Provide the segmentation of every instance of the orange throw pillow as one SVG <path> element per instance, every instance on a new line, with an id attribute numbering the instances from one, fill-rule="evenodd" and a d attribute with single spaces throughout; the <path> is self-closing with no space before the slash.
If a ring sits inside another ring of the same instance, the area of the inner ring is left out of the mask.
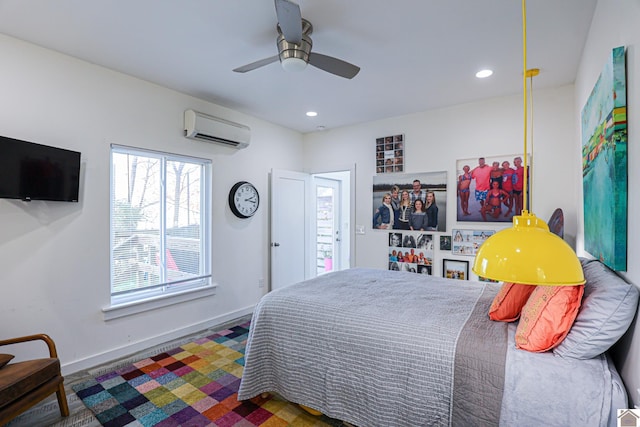
<path id="1" fill-rule="evenodd" d="M 505 283 L 495 297 L 489 310 L 489 316 L 491 320 L 498 321 L 511 322 L 517 320 L 520 316 L 521 310 L 536 287 L 533 285 L 527 285 L 512 283 Z"/>
<path id="2" fill-rule="evenodd" d="M 584 291 L 584 285 L 576 286 L 537 286 L 522 309 L 520 320 L 516 330 L 515 338 L 516 348 L 534 352 L 545 352 L 559 345 L 569 332 L 578 313 Z"/>

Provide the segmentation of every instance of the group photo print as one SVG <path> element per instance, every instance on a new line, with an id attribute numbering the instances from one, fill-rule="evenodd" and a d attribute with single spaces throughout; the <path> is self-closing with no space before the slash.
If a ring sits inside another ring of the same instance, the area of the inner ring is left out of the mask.
<path id="1" fill-rule="evenodd" d="M 447 171 L 410 174 L 388 174 L 373 176 L 372 228 L 376 230 L 435 231 L 446 231 Z"/>
<path id="2" fill-rule="evenodd" d="M 456 164 L 457 220 L 471 222 L 511 222 L 514 215 L 520 215 L 524 205 L 524 155 L 519 153 L 514 155 L 490 156 L 458 160 Z M 527 158 L 527 169 L 531 171 L 530 158 Z"/>

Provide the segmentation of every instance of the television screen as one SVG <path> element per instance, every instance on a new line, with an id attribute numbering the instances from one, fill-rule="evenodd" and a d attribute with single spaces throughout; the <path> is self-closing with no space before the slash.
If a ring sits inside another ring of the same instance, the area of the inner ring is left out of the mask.
<path id="1" fill-rule="evenodd" d="M 0 136 L 0 198 L 20 199 L 25 201 L 38 200 L 78 202 L 80 170 L 80 153 L 78 152 L 34 143 Z"/>

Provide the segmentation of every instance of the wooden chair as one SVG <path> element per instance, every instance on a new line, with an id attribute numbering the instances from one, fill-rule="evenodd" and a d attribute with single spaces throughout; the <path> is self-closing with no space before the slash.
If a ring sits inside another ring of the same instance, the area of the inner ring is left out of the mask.
<path id="1" fill-rule="evenodd" d="M 61 372 L 60 363 L 54 342 L 50 337 L 44 334 L 26 336 L 0 340 L 0 346 L 15 344 L 38 340 L 44 341 L 49 348 L 49 358 L 29 360 L 8 364 L 0 368 L 0 426 L 5 424 L 48 396 L 56 392 L 61 415 L 65 417 L 69 415 L 69 410 Z"/>

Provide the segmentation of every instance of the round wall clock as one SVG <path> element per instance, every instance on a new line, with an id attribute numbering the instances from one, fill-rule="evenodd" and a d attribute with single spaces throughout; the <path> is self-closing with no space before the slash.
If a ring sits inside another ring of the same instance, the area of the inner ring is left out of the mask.
<path id="1" fill-rule="evenodd" d="M 229 205 L 232 212 L 239 218 L 248 218 L 254 215 L 258 208 L 259 204 L 259 195 L 257 190 L 251 183 L 244 181 L 240 181 L 233 185 L 229 194 Z"/>

